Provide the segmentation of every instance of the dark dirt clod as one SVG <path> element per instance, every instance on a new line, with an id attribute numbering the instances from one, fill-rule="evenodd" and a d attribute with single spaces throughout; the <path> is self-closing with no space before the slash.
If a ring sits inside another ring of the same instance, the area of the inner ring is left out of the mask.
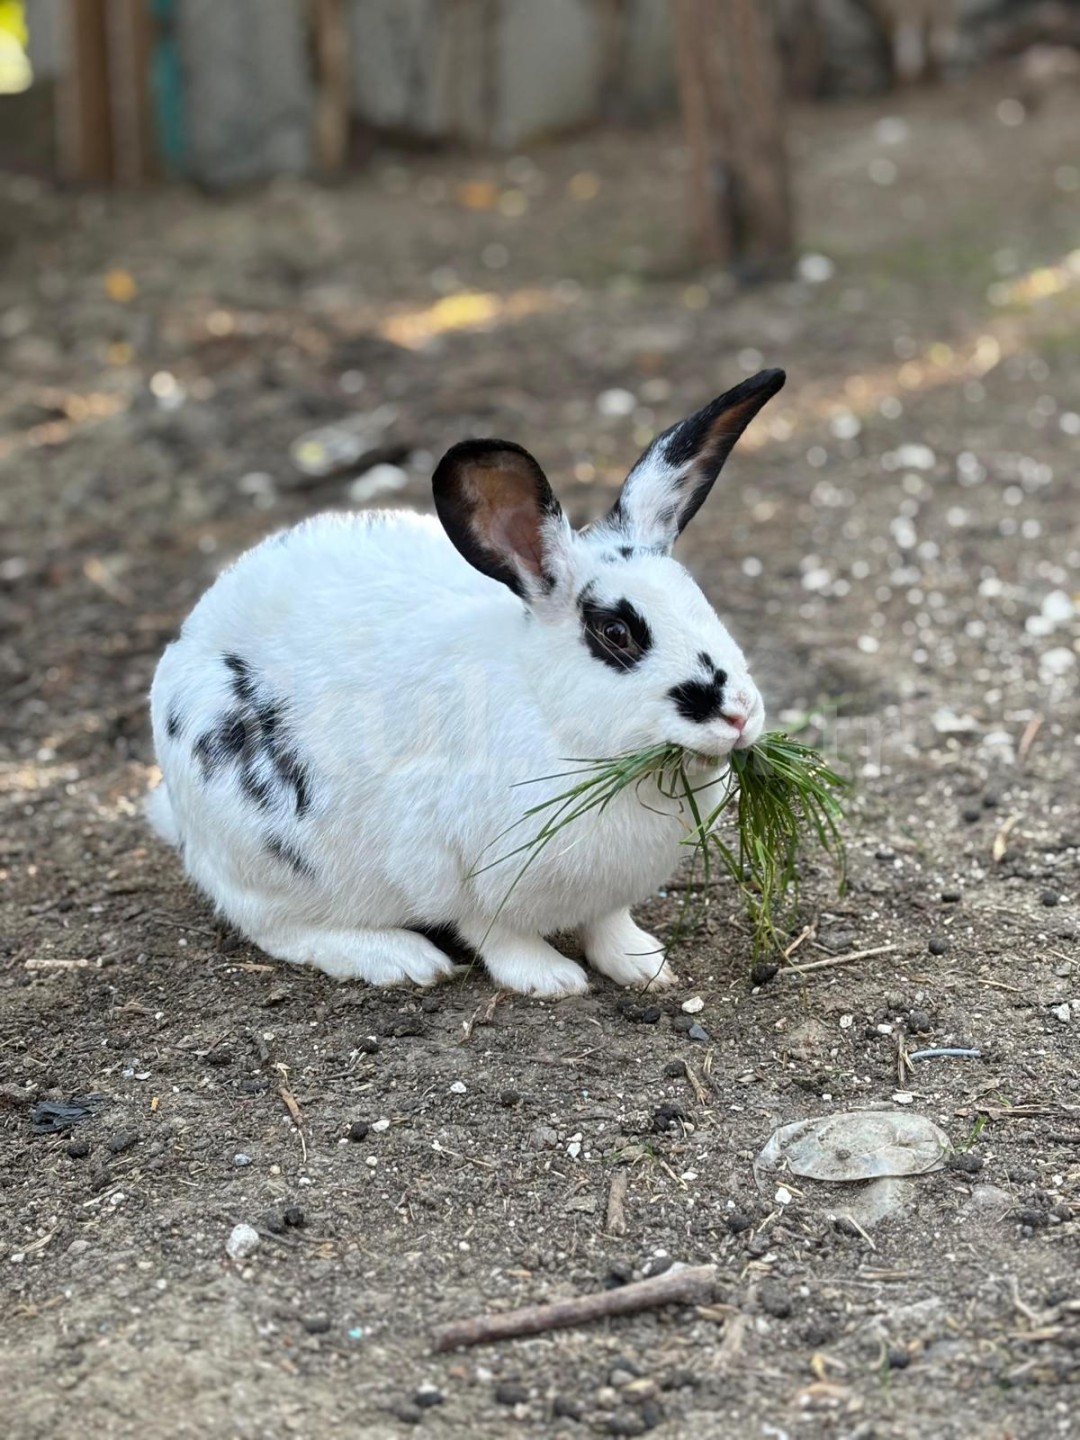
<path id="1" fill-rule="evenodd" d="M 521 1093 L 515 1090 L 509 1089 L 501 1092 L 499 1098 L 500 1105 L 506 1108 L 512 1108 L 519 1104 L 522 1098 Z"/>
<path id="2" fill-rule="evenodd" d="M 643 1010 L 640 1018 L 642 1023 L 648 1025 L 654 1025 L 658 1023 L 662 1017 L 662 1008 L 656 1005 L 650 1005 Z"/>
<path id="3" fill-rule="evenodd" d="M 979 1173 L 985 1164 L 982 1157 L 968 1153 L 960 1153 L 952 1156 L 947 1162 L 948 1168 L 962 1173 L 971 1174 Z"/>
<path id="4" fill-rule="evenodd" d="M 301 1318 L 301 1325 L 306 1332 L 312 1335 L 321 1335 L 329 1332 L 331 1328 L 331 1321 L 329 1317 L 324 1315 L 314 1315 Z"/>
<path id="5" fill-rule="evenodd" d="M 364 1140 L 368 1135 L 370 1130 L 370 1126 L 368 1122 L 361 1120 L 355 1120 L 351 1125 L 348 1134 L 349 1140 L 353 1142 L 359 1142 Z"/>
<path id="6" fill-rule="evenodd" d="M 380 1043 L 378 1038 L 373 1035 L 360 1038 L 356 1046 L 357 1053 L 366 1054 L 374 1054 L 379 1052 L 380 1048 Z"/>
<path id="7" fill-rule="evenodd" d="M 969 824 L 974 824 L 982 819 L 984 813 L 981 807 L 973 807 L 964 808 L 962 813 L 962 817 L 965 822 Z"/>
<path id="8" fill-rule="evenodd" d="M 730 1233 L 737 1235 L 751 1229 L 754 1223 L 752 1217 L 739 1211 L 732 1211 L 726 1218 L 726 1224 Z"/>
<path id="9" fill-rule="evenodd" d="M 292 1228 L 302 1228 L 306 1223 L 306 1216 L 304 1210 L 298 1206 L 294 1205 L 285 1209 L 282 1216 L 285 1226 Z"/>
<path id="10" fill-rule="evenodd" d="M 907 1369 L 911 1362 L 911 1355 L 909 1351 L 897 1347 L 893 1347 L 888 1350 L 887 1357 L 888 1368 L 895 1370 Z"/>
<path id="11" fill-rule="evenodd" d="M 264 1216 L 259 1227 L 274 1235 L 285 1233 L 286 1225 L 283 1216 L 279 1213 L 275 1211 L 271 1211 Z"/>
<path id="12" fill-rule="evenodd" d="M 529 1392 L 528 1387 L 519 1382 L 511 1381 L 504 1381 L 497 1384 L 494 1393 L 494 1399 L 499 1404 L 507 1406 L 513 1406 L 529 1401 Z"/>
<path id="13" fill-rule="evenodd" d="M 74 1159 L 80 1159 L 85 1158 L 91 1154 L 91 1146 L 89 1141 L 85 1139 L 75 1139 L 67 1143 L 65 1148 L 68 1156 Z"/>
<path id="14" fill-rule="evenodd" d="M 684 1014 L 678 1014 L 672 1017 L 671 1024 L 672 1030 L 678 1033 L 688 1033 L 695 1023 L 692 1016 Z"/>
<path id="15" fill-rule="evenodd" d="M 759 1302 L 764 1312 L 776 1318 L 788 1318 L 792 1312 L 792 1298 L 787 1288 L 777 1281 L 766 1280 L 759 1286 Z"/>
<path id="16" fill-rule="evenodd" d="M 930 937 L 927 943 L 927 949 L 931 955 L 940 956 L 946 954 L 951 947 L 951 942 L 949 938 L 941 935 L 935 935 Z"/>
<path id="17" fill-rule="evenodd" d="M 441 997 L 437 995 L 423 995 L 420 1000 L 421 1011 L 426 1014 L 434 1014 L 439 1012 L 442 1008 L 443 1003 Z"/>
<path id="18" fill-rule="evenodd" d="M 206 1055 L 206 1064 L 213 1067 L 227 1067 L 233 1063 L 233 1055 L 231 1051 L 227 1049 L 214 1049 Z"/>
<path id="19" fill-rule="evenodd" d="M 779 972 L 779 965 L 771 962 L 762 962 L 754 965 L 750 972 L 750 979 L 753 986 L 764 986 L 773 980 Z"/>
<path id="20" fill-rule="evenodd" d="M 1040 900 L 1041 904 L 1045 907 L 1050 908 L 1057 907 L 1060 903 L 1061 897 L 1056 891 L 1050 890 L 1046 890 L 1041 893 Z"/>
<path id="21" fill-rule="evenodd" d="M 913 1010 L 908 1013 L 906 1022 L 908 1030 L 913 1033 L 928 1033 L 932 1028 L 932 1019 L 925 1010 Z"/>
<path id="22" fill-rule="evenodd" d="M 664 1102 L 655 1111 L 652 1120 L 652 1131 L 657 1134 L 665 1134 L 675 1130 L 681 1130 L 680 1122 L 686 1118 L 685 1111 L 682 1106 L 675 1102 Z"/>
<path id="23" fill-rule="evenodd" d="M 943 903 L 952 904 L 960 903 L 962 900 L 962 893 L 957 890 L 949 890 L 941 892 L 940 898 Z"/>
<path id="24" fill-rule="evenodd" d="M 391 1018 L 386 1022 L 383 1028 L 383 1035 L 392 1038 L 418 1037 L 424 1034 L 424 1024 L 420 1015 L 405 1012 Z"/>
<path id="25" fill-rule="evenodd" d="M 686 1078 L 687 1071 L 685 1061 L 679 1059 L 666 1062 L 663 1069 L 663 1073 L 666 1078 Z"/>
<path id="26" fill-rule="evenodd" d="M 114 1155 L 122 1154 L 136 1145 L 140 1139 L 140 1133 L 134 1130 L 126 1130 L 118 1133 L 109 1138 L 106 1143 L 107 1149 Z"/>
<path id="27" fill-rule="evenodd" d="M 422 1387 L 416 1391 L 413 1397 L 413 1403 L 422 1409 L 426 1409 L 438 1406 L 445 1402 L 445 1397 L 442 1391 L 434 1387 Z"/>

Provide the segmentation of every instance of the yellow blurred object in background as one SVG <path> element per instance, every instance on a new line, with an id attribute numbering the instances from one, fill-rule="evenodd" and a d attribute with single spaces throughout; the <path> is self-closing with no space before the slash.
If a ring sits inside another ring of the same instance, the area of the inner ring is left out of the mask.
<path id="1" fill-rule="evenodd" d="M 16 94 L 27 90 L 31 85 L 33 74 L 27 51 L 28 35 L 25 17 L 25 7 L 21 0 L 0 0 L 0 94 Z"/>

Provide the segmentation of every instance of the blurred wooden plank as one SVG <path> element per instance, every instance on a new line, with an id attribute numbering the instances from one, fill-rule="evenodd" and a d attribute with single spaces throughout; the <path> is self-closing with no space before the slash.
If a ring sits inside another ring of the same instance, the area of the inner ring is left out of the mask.
<path id="1" fill-rule="evenodd" d="M 113 135 L 109 83 L 107 20 L 107 0 L 68 0 L 66 11 L 70 64 L 58 90 L 58 158 L 62 177 L 78 183 L 107 184 L 113 179 Z"/>
<path id="2" fill-rule="evenodd" d="M 311 17 L 316 65 L 316 87 L 314 133 L 316 163 L 322 172 L 332 174 L 343 170 L 348 160 L 351 103 L 350 98 L 349 34 L 344 0 L 311 0 Z"/>

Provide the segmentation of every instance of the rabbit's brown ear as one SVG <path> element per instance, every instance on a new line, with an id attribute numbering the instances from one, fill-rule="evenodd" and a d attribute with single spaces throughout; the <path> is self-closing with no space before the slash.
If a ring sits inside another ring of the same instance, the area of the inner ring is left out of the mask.
<path id="1" fill-rule="evenodd" d="M 597 523 L 597 529 L 618 531 L 639 544 L 668 551 L 708 495 L 732 448 L 756 414 L 785 384 L 785 372 L 772 368 L 754 375 L 657 437 L 633 467 L 610 513 Z"/>
<path id="2" fill-rule="evenodd" d="M 433 493 L 438 516 L 455 547 L 478 570 L 503 583 L 527 601 L 553 591 L 564 569 L 570 532 L 563 511 L 537 461 L 521 446 L 501 440 L 482 439 L 462 442 L 452 447 L 438 464 L 433 477 Z"/>

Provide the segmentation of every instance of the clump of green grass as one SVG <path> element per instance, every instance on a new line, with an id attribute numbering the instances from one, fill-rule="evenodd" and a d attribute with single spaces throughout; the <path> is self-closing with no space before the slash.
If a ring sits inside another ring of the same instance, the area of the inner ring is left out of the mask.
<path id="1" fill-rule="evenodd" d="M 535 819 L 540 825 L 533 836 L 491 864 L 500 864 L 518 855 L 525 858 L 503 901 L 547 845 L 590 814 L 598 818 L 618 795 L 634 787 L 642 804 L 649 805 L 650 785 L 681 807 L 687 833 L 683 842 L 693 854 L 692 883 L 700 867 L 702 888 L 707 893 L 716 863 L 742 888 L 753 927 L 756 954 L 783 947 L 782 925 L 797 901 L 799 853 L 805 842 L 814 842 L 833 862 L 841 889 L 845 878 L 845 850 L 841 828 L 843 813 L 839 798 L 848 782 L 827 764 L 819 751 L 780 732 L 767 732 L 749 749 L 731 752 L 728 770 L 720 778 L 695 785 L 693 755 L 677 746 L 664 744 L 618 758 L 581 761 L 575 769 L 542 780 L 571 779 L 575 782 L 562 792 L 527 809 L 513 828 Z M 717 829 L 725 814 L 733 811 L 734 828 Z"/>

